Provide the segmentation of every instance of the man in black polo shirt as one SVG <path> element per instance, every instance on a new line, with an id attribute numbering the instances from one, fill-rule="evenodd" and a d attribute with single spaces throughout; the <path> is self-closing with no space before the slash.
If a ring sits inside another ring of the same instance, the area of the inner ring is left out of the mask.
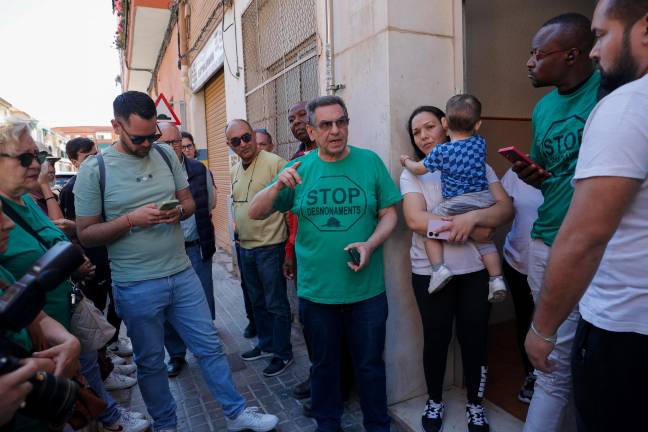
<path id="1" fill-rule="evenodd" d="M 170 145 L 180 160 L 184 173 L 187 177 L 196 206 L 196 212 L 189 218 L 180 222 L 185 240 L 185 249 L 194 269 L 202 284 L 213 321 L 215 317 L 215 309 L 212 273 L 212 258 L 215 252 L 215 237 L 213 224 L 211 220 L 211 210 L 215 207 L 216 201 L 213 180 L 210 172 L 201 162 L 187 158 L 182 153 L 182 136 L 178 128 L 173 123 L 160 123 L 160 128 L 162 135 L 159 140 Z M 165 346 L 169 354 L 170 359 L 167 369 L 169 377 L 175 377 L 180 373 L 185 363 L 186 346 L 174 328 L 167 322 L 165 326 Z"/>

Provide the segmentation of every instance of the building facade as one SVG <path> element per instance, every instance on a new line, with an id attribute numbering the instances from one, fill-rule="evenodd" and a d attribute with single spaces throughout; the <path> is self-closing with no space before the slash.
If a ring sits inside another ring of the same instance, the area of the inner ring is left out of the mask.
<path id="1" fill-rule="evenodd" d="M 225 217 L 228 213 L 229 181 L 227 166 L 233 161 L 222 134 L 227 119 L 246 118 L 256 127 L 266 127 L 275 137 L 277 153 L 287 159 L 296 146 L 288 127 L 287 110 L 293 103 L 327 93 L 342 96 L 348 104 L 351 120 L 349 143 L 374 150 L 382 158 L 397 183 L 401 170 L 399 155 L 413 152 L 406 129 L 408 116 L 419 105 L 433 105 L 443 108 L 448 97 L 464 91 L 477 95 L 483 103 L 483 133 L 489 143 L 489 162 L 501 176 L 510 165 L 496 155 L 497 148 L 513 145 L 525 152 L 530 147 L 532 107 L 548 89 L 535 89 L 529 84 L 525 66 L 534 32 L 548 19 L 563 12 L 580 12 L 590 17 L 595 3 L 589 0 L 376 0 L 333 1 L 329 0 L 231 0 L 220 2 L 181 0 L 172 3 L 167 27 L 158 45 L 159 67 L 153 68 L 145 90 L 154 95 L 160 92 L 172 94 L 175 101 L 182 102 L 183 121 L 208 153 L 209 165 L 219 182 L 219 246 L 228 242 Z M 388 369 L 389 402 L 394 406 L 426 395 L 422 366 L 422 330 L 411 287 L 409 258 L 410 234 L 401 218 L 397 229 L 385 246 L 386 279 L 390 310 L 385 358 Z M 447 385 L 462 385 L 459 349 L 455 346 L 449 354 Z M 510 303 L 494 307 L 494 321 L 511 318 Z M 133 84 L 125 80 L 125 89 Z"/>

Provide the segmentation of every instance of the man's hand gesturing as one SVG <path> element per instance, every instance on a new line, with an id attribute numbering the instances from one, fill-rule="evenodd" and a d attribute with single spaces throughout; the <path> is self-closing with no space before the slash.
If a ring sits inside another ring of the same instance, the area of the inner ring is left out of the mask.
<path id="1" fill-rule="evenodd" d="M 278 179 L 276 183 L 276 187 L 281 191 L 284 187 L 288 187 L 293 189 L 302 182 L 301 177 L 297 171 L 297 169 L 301 164 L 300 160 L 290 167 L 286 168 L 279 174 Z"/>

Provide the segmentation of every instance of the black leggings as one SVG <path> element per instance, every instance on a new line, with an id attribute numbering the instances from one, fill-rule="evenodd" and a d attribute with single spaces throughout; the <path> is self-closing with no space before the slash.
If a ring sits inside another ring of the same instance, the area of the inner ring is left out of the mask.
<path id="1" fill-rule="evenodd" d="M 456 320 L 457 337 L 461 348 L 465 381 L 467 389 L 467 398 L 470 403 L 481 403 L 484 396 L 487 373 L 487 345 L 488 325 L 491 305 L 488 301 L 488 272 L 482 271 L 455 276 L 442 290 L 430 295 L 427 291 L 431 276 L 412 274 L 412 282 L 423 325 L 424 344 L 423 363 L 429 398 L 437 402 L 441 401 L 449 345 L 451 340 L 453 320 Z"/>
<path id="2" fill-rule="evenodd" d="M 524 344 L 527 333 L 529 329 L 534 309 L 534 304 L 533 299 L 527 279 L 527 275 L 520 273 L 512 267 L 504 260 L 503 265 L 503 274 L 506 280 L 512 296 L 516 318 L 516 335 L 517 343 L 526 374 L 533 373 L 534 369 L 527 355 Z"/>

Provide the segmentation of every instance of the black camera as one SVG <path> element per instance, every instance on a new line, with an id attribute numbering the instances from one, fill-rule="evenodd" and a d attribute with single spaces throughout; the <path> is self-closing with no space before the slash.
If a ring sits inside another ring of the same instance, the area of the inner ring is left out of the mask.
<path id="1" fill-rule="evenodd" d="M 54 289 L 71 275 L 84 261 L 83 253 L 78 247 L 69 242 L 58 242 L 41 257 L 37 260 L 20 280 L 4 289 L 4 293 L 0 298 L 0 330 L 7 330 L 18 331 L 30 324 L 42 309 L 46 301 L 46 293 Z"/>
<path id="2" fill-rule="evenodd" d="M 7 330 L 18 332 L 33 321 L 45 305 L 47 292 L 54 289 L 71 275 L 85 261 L 81 249 L 69 242 L 59 242 L 33 264 L 24 276 L 15 283 L 3 288 L 3 293 L 0 297 L 0 376 L 9 373 L 21 367 L 19 358 L 29 357 L 29 353 L 22 347 L 5 336 Z M 55 424 L 63 423 L 79 396 L 79 387 L 77 383 L 40 371 L 28 380 L 33 384 L 33 389 L 27 397 L 25 407 L 18 411 L 30 417 L 42 419 Z"/>
<path id="3" fill-rule="evenodd" d="M 53 424 L 63 424 L 70 413 L 79 395 L 79 386 L 76 382 L 66 379 L 62 379 L 43 371 L 38 371 L 28 380 L 33 386 L 33 388 L 26 398 L 25 405 L 19 412 L 27 416 L 45 420 Z M 7 374 L 21 367 L 18 359 L 11 356 L 0 356 L 0 375 Z"/>

